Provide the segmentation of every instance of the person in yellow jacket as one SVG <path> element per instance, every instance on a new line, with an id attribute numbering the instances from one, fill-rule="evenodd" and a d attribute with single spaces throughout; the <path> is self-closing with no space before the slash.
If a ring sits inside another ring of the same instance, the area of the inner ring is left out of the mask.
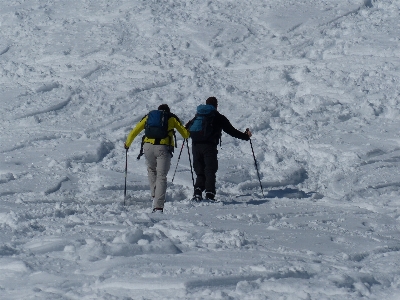
<path id="1" fill-rule="evenodd" d="M 163 117 L 165 114 L 167 121 L 165 119 L 166 137 L 155 138 L 150 135 L 155 135 L 149 128 L 149 116 L 151 112 L 144 117 L 132 130 L 128 135 L 124 147 L 128 150 L 133 141 L 140 132 L 146 128 L 146 133 L 143 141 L 141 153 L 138 158 L 140 158 L 142 152 L 145 156 L 147 166 L 151 195 L 153 198 L 153 212 L 163 212 L 166 194 L 167 184 L 167 175 L 170 168 L 172 154 L 174 147 L 174 129 L 177 129 L 184 139 L 188 139 L 190 134 L 186 128 L 182 124 L 177 116 L 171 113 L 168 104 L 163 104 L 158 107 L 158 111 L 162 111 Z"/>

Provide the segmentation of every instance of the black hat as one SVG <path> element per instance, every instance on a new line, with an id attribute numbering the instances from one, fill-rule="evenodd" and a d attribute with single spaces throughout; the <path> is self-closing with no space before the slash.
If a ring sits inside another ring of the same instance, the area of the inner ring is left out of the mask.
<path id="1" fill-rule="evenodd" d="M 158 108 L 158 110 L 162 110 L 165 111 L 170 112 L 170 109 L 168 105 L 166 104 L 161 104 Z"/>
<path id="2" fill-rule="evenodd" d="M 206 104 L 209 105 L 213 105 L 216 109 L 218 105 L 218 101 L 216 97 L 210 97 L 206 100 Z"/>

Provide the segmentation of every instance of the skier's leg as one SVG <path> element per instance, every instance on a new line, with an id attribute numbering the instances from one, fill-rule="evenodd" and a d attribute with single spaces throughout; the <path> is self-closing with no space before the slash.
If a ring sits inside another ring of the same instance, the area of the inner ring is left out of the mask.
<path id="1" fill-rule="evenodd" d="M 218 160 L 217 156 L 218 152 L 216 146 L 207 144 L 204 150 L 204 158 L 205 166 L 204 170 L 205 176 L 205 182 L 206 198 L 211 199 L 213 200 L 215 196 L 216 192 L 216 173 L 218 169 Z"/>
<path id="2" fill-rule="evenodd" d="M 193 168 L 196 174 L 196 179 L 194 187 L 194 195 L 199 196 L 200 196 L 200 199 L 205 188 L 205 180 L 206 180 L 204 171 L 205 167 L 204 159 L 202 151 L 203 145 L 195 145 L 192 147 L 193 161 Z"/>
<path id="3" fill-rule="evenodd" d="M 155 145 L 155 154 L 157 161 L 157 165 L 156 170 L 157 174 L 156 178 L 155 195 L 153 203 L 153 208 L 163 208 L 164 206 L 166 194 L 167 186 L 167 175 L 171 165 L 171 154 L 168 149 L 168 146 L 164 145 Z"/>
<path id="4" fill-rule="evenodd" d="M 157 172 L 156 167 L 157 169 L 157 161 L 156 157 L 154 153 L 154 147 L 156 146 L 149 143 L 145 143 L 143 146 L 143 151 L 145 156 L 148 174 L 148 177 L 150 188 L 151 195 L 154 199 L 155 195 L 156 181 L 157 176 Z"/>

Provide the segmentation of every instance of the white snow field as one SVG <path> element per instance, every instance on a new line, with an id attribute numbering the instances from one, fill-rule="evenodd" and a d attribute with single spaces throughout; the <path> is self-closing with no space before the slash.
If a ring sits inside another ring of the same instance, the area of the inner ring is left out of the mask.
<path id="1" fill-rule="evenodd" d="M 5 0 L 0 6 L 0 299 L 316 299 L 400 299 L 400 2 L 396 0 L 259 0 L 234 1 L 169 0 Z M 128 153 L 127 200 L 124 206 L 125 152 L 123 144 L 129 131 L 146 113 L 166 102 L 185 124 L 194 116 L 196 107 L 212 95 L 219 99 L 219 109 L 240 131 L 248 127 L 253 131 L 252 142 L 263 188 L 262 195 L 250 144 L 224 134 L 219 148 L 218 203 L 191 203 L 192 183 L 188 153 L 184 146 L 173 184 L 172 179 L 183 140 L 178 133 L 178 142 L 168 178 L 168 201 L 163 215 L 152 214 L 145 159 L 137 160 L 141 137 L 136 139 Z"/>

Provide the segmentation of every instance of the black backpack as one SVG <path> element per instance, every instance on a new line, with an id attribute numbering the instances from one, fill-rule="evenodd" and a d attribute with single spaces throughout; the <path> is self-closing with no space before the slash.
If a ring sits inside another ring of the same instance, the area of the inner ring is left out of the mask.
<path id="1" fill-rule="evenodd" d="M 170 113 L 166 111 L 160 110 L 154 110 L 149 112 L 147 120 L 145 126 L 145 135 L 147 138 L 156 139 L 163 139 L 167 137 L 169 132 L 168 131 L 168 120 L 170 116 Z"/>
<path id="2" fill-rule="evenodd" d="M 216 113 L 216 108 L 211 105 L 199 105 L 197 108 L 197 112 L 194 119 L 190 122 L 188 127 L 192 141 L 197 142 L 218 142 L 218 137 L 216 136 L 217 132 L 215 131 L 214 124 L 214 120 Z"/>

